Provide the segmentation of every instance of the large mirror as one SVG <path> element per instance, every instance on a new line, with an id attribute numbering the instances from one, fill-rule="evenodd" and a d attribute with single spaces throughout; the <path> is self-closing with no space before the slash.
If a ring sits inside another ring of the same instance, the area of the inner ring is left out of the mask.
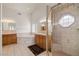
<path id="1" fill-rule="evenodd" d="M 16 21 L 5 19 L 4 19 L 0 22 L 2 22 L 2 29 L 3 31 L 8 30 L 15 30 L 16 23 L 14 22 Z"/>

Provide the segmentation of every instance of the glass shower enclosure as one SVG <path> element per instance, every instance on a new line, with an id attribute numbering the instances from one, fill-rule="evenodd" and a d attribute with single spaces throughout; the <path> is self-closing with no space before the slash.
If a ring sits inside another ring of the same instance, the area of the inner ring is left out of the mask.
<path id="1" fill-rule="evenodd" d="M 55 6 L 51 8 L 51 21 L 52 25 L 50 26 L 52 26 L 52 30 L 51 35 L 52 33 L 51 39 L 52 37 L 51 41 L 52 39 L 51 47 L 52 53 L 52 57 L 53 55 L 58 56 L 64 56 L 62 55 L 66 56 L 79 55 L 79 44 L 78 46 L 79 42 L 79 4 L 75 4 L 71 3 L 69 4 L 58 4 Z"/>

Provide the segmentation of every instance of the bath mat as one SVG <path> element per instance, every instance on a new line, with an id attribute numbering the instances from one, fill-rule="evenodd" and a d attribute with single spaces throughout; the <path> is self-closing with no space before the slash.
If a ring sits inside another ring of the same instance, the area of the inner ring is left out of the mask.
<path id="1" fill-rule="evenodd" d="M 28 47 L 32 52 L 35 56 L 36 56 L 45 51 L 45 49 L 41 48 L 37 45 L 35 44 L 36 45 L 32 45 Z"/>

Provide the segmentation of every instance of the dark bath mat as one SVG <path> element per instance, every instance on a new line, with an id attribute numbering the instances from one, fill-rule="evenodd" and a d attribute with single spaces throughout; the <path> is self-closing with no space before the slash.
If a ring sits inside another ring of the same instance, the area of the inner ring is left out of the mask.
<path id="1" fill-rule="evenodd" d="M 39 47 L 39 46 L 35 44 L 36 45 L 32 45 L 28 47 L 32 52 L 35 56 L 36 56 L 45 51 L 44 49 Z"/>

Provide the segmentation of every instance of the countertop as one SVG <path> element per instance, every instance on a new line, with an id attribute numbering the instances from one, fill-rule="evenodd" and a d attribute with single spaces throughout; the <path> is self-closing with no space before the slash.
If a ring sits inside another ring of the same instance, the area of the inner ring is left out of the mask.
<path id="1" fill-rule="evenodd" d="M 3 36 L 4 35 L 9 34 L 16 34 L 16 31 L 10 31 L 6 30 L 8 31 L 2 31 Z"/>
<path id="2" fill-rule="evenodd" d="M 46 36 L 46 33 L 36 33 L 34 34 L 42 35 Z M 50 35 L 52 34 L 47 34 Z"/>

